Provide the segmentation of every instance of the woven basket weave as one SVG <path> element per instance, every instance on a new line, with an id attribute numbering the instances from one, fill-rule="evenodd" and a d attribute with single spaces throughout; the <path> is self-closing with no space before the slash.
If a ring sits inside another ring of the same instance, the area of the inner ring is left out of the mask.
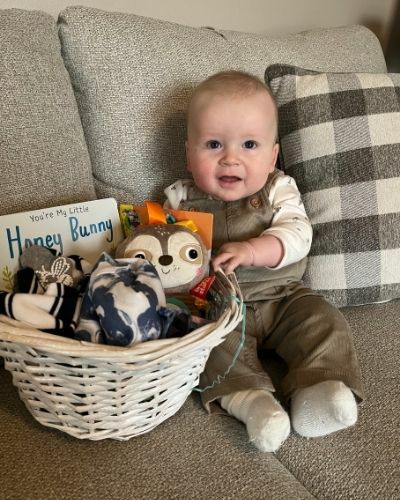
<path id="1" fill-rule="evenodd" d="M 5 368 L 12 373 L 13 383 L 18 389 L 20 397 L 34 418 L 43 425 L 61 430 L 77 438 L 96 440 L 108 438 L 123 440 L 148 432 L 178 411 L 196 385 L 212 348 L 222 342 L 227 334 L 235 328 L 242 318 L 242 299 L 235 279 L 219 272 L 213 286 L 215 321 L 199 328 L 184 337 L 150 341 L 129 347 L 108 346 L 79 341 L 45 333 L 4 316 L 0 316 L 0 355 L 5 361 Z"/>

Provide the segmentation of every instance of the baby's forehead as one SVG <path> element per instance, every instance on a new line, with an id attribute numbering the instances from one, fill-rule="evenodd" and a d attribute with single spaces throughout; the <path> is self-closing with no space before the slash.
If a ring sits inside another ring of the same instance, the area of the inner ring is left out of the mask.
<path id="1" fill-rule="evenodd" d="M 242 113 L 244 108 L 249 112 L 253 110 L 264 115 L 267 120 L 273 119 L 276 120 L 277 116 L 277 111 L 275 102 L 267 91 L 256 91 L 244 93 L 204 90 L 194 95 L 190 104 L 187 117 L 188 125 L 192 122 L 208 115 L 217 109 L 229 109 L 233 114 L 237 106 Z"/>
<path id="2" fill-rule="evenodd" d="M 270 101 L 275 101 L 267 88 L 250 89 L 242 89 L 238 87 L 221 86 L 223 85 L 213 88 L 201 88 L 201 87 L 194 92 L 191 99 L 191 105 L 199 102 L 219 99 L 224 100 L 241 101 L 263 96 Z"/>
<path id="3" fill-rule="evenodd" d="M 200 113 L 204 111 L 209 110 L 216 106 L 223 105 L 221 106 L 227 105 L 234 108 L 235 104 L 242 106 L 244 105 L 250 108 L 257 108 L 265 106 L 271 109 L 276 109 L 275 103 L 268 91 L 259 90 L 245 93 L 236 92 L 222 89 L 217 90 L 210 90 L 206 89 L 194 94 L 188 108 L 188 119 L 189 121 L 194 118 Z"/>
<path id="4" fill-rule="evenodd" d="M 244 106 L 249 111 L 256 110 L 258 116 L 261 115 L 265 117 L 265 124 L 273 129 L 271 133 L 277 136 L 278 116 L 277 108 L 274 99 L 269 93 L 267 89 L 254 91 L 245 93 L 233 92 L 226 92 L 222 90 L 217 91 L 207 89 L 197 92 L 193 97 L 188 110 L 187 119 L 187 132 L 189 136 L 193 131 L 197 130 L 201 123 L 209 125 L 210 116 L 214 116 L 213 111 L 220 104 L 235 114 L 235 103 L 239 104 L 241 114 Z"/>

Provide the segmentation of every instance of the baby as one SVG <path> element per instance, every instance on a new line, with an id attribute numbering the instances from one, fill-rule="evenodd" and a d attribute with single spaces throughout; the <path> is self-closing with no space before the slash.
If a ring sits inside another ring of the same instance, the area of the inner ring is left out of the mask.
<path id="1" fill-rule="evenodd" d="M 234 365 L 228 371 L 241 340 L 241 330 L 232 331 L 223 343 L 212 351 L 200 382 L 203 404 L 209 412 L 211 402 L 217 403 L 227 412 L 246 424 L 250 440 L 262 451 L 276 451 L 290 434 L 290 419 L 285 410 L 273 396 L 274 388 L 270 378 L 259 361 L 258 352 L 264 349 L 273 349 L 286 362 L 288 371 L 281 383 L 284 397 L 290 404 L 291 424 L 298 434 L 308 437 L 324 436 L 352 425 L 357 421 L 357 407 L 355 396 L 362 398 L 361 376 L 349 327 L 340 311 L 314 291 L 305 287 L 301 281 L 312 239 L 312 229 L 294 180 L 275 168 L 279 149 L 277 141 L 277 108 L 271 93 L 261 80 L 247 73 L 228 71 L 213 75 L 195 89 L 188 111 L 186 152 L 187 166 L 194 180 L 179 180 L 165 190 L 168 207 L 177 209 L 205 211 L 214 213 L 213 250 L 217 253 L 212 262 L 214 269 L 221 268 L 227 273 L 235 271 L 246 303 L 246 335 L 244 345 Z M 221 382 L 219 376 L 227 371 Z"/>

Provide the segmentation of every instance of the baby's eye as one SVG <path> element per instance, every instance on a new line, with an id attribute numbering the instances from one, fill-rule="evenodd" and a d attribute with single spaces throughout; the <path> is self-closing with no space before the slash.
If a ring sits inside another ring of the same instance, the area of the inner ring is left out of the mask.
<path id="1" fill-rule="evenodd" d="M 219 141 L 215 140 L 211 140 L 206 143 L 208 149 L 217 149 L 221 147 L 221 143 Z"/>
<path id="2" fill-rule="evenodd" d="M 257 145 L 256 141 L 252 140 L 248 140 L 244 142 L 243 147 L 246 149 L 254 149 L 258 146 Z"/>

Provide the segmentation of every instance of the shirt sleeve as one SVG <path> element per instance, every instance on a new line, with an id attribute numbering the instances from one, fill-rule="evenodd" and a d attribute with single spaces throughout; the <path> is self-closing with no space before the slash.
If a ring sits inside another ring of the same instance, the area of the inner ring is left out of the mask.
<path id="1" fill-rule="evenodd" d="M 276 181 L 271 188 L 269 195 L 269 199 L 273 209 L 273 218 L 270 227 L 261 234 L 269 234 L 274 236 L 280 240 L 283 246 L 284 254 L 280 264 L 273 269 L 278 269 L 288 265 L 299 261 L 307 255 L 310 249 L 312 240 L 312 227 L 309 219 L 307 215 L 298 189 L 295 181 L 291 176 L 283 175 L 278 177 Z"/>

